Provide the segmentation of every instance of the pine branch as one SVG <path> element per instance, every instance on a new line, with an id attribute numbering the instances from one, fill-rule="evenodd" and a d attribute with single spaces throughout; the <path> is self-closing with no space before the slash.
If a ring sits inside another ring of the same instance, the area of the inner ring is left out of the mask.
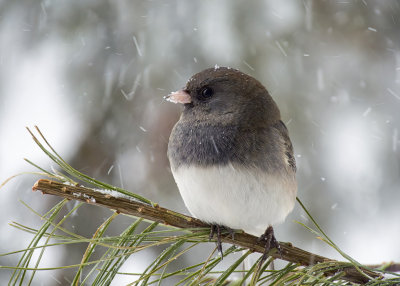
<path id="1" fill-rule="evenodd" d="M 39 190 L 44 194 L 50 194 L 73 200 L 77 200 L 106 207 L 117 211 L 117 212 L 142 218 L 183 229 L 188 228 L 209 228 L 209 225 L 195 218 L 181 214 L 159 206 L 142 203 L 123 195 L 116 195 L 107 191 L 92 189 L 80 186 L 75 186 L 63 184 L 59 182 L 45 179 L 41 179 L 36 182 L 32 188 L 34 191 Z M 299 248 L 295 247 L 290 243 L 280 242 L 282 253 L 282 258 L 275 250 L 270 253 L 272 257 L 281 259 L 304 266 L 309 266 L 324 262 L 339 262 L 334 260 L 315 254 L 306 251 Z M 339 270 L 344 271 L 345 275 L 343 279 L 357 283 L 366 283 L 373 278 L 381 278 L 381 275 L 368 269 L 360 267 L 362 273 L 350 264 L 345 264 L 342 267 L 328 270 L 324 273 L 328 276 L 335 275 Z M 234 239 L 228 234 L 222 238 L 222 241 L 260 253 L 264 253 L 264 246 L 258 242 L 258 238 L 243 232 L 239 233 L 235 233 Z"/>

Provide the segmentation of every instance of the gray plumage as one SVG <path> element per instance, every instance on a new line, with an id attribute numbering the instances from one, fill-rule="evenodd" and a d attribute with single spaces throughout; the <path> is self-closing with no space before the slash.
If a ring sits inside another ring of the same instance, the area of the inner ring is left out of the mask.
<path id="1" fill-rule="evenodd" d="M 285 125 L 280 119 L 280 112 L 272 98 L 264 87 L 256 80 L 236 70 L 221 67 L 217 69 L 211 68 L 193 76 L 185 88 L 192 98 L 193 102 L 185 105 L 181 118 L 174 127 L 171 134 L 168 149 L 168 156 L 173 168 L 191 164 L 202 166 L 217 164 L 237 163 L 260 168 L 267 172 L 282 168 L 290 167 L 294 172 L 296 169 L 293 148 Z M 213 89 L 215 95 L 208 100 L 202 101 L 197 98 L 198 94 L 206 86 Z M 289 166 L 285 166 L 282 155 L 286 156 Z"/>

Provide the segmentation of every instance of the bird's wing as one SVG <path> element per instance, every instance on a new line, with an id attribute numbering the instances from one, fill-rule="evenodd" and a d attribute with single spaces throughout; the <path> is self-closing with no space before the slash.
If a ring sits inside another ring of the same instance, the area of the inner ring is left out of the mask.
<path id="1" fill-rule="evenodd" d="M 296 172 L 296 163 L 295 158 L 293 152 L 293 146 L 289 137 L 288 131 L 284 123 L 280 120 L 273 126 L 279 131 L 279 132 L 282 137 L 284 141 L 285 154 L 287 157 L 287 161 L 290 167 L 293 171 L 294 172 Z"/>

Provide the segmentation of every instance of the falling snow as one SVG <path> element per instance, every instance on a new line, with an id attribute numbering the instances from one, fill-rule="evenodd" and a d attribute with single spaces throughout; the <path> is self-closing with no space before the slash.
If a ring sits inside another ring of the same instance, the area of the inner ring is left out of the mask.
<path id="1" fill-rule="evenodd" d="M 387 91 L 393 96 L 397 99 L 400 100 L 400 95 L 393 91 L 392 89 L 388 88 L 387 87 Z"/>
<path id="2" fill-rule="evenodd" d="M 371 112 L 372 108 L 370 107 L 369 107 L 363 112 L 362 116 L 365 117 Z"/>
<path id="3" fill-rule="evenodd" d="M 275 41 L 276 44 L 279 49 L 284 56 L 287 57 L 287 55 L 285 51 L 279 42 L 280 41 Z"/>
<path id="4" fill-rule="evenodd" d="M 114 167 L 114 165 L 111 165 L 107 172 L 107 175 L 111 175 L 110 174 Z"/>
<path id="5" fill-rule="evenodd" d="M 265 86 L 280 108 L 282 121 L 287 123 L 298 166 L 299 196 L 317 219 L 343 249 L 349 249 L 356 260 L 373 264 L 381 261 L 400 260 L 400 251 L 395 241 L 397 230 L 384 218 L 400 216 L 396 198 L 399 189 L 400 107 L 400 48 L 398 38 L 400 6 L 382 1 L 258 1 L 188 2 L 178 7 L 148 1 L 143 5 L 128 1 L 115 1 L 111 9 L 107 2 L 83 0 L 66 6 L 47 1 L 10 1 L 2 9 L 0 31 L 0 137 L 13 139 L 0 141 L 0 182 L 6 177 L 29 170 L 20 158 L 27 157 L 40 166 L 48 166 L 47 158 L 30 140 L 23 127 L 38 124 L 51 144 L 64 159 L 89 176 L 136 191 L 148 192 L 161 203 L 169 203 L 178 209 L 185 209 L 168 168 L 166 153 L 169 134 L 183 107 L 170 104 L 161 99 L 168 91 L 181 89 L 193 74 L 207 67 L 231 66 L 255 77 Z M 24 190 L 28 189 L 18 177 L 12 186 L 17 192 L 5 190 L 2 194 L 4 209 L 2 245 L 10 245 L 10 249 L 16 249 L 26 237 L 6 227 L 6 222 L 19 217 L 25 211 L 16 201 L 16 196 L 23 196 L 43 213 L 47 198 Z M 313 246 L 311 240 L 296 236 L 297 229 L 291 226 L 293 220 L 308 220 L 297 209 L 282 227 L 282 233 L 300 240 L 295 244 L 302 244 L 323 254 L 324 249 Z M 379 226 L 377 232 L 384 234 L 378 238 L 369 236 L 370 225 Z M 133 199 L 114 191 L 98 190 L 112 196 Z M 38 229 L 37 221 L 27 215 L 26 221 Z M 219 152 L 213 137 L 206 145 Z M 57 264 L 64 254 L 48 255 Z M 334 210 L 334 219 L 324 214 L 325 210 Z M 79 218 L 71 229 L 82 229 Z M 370 245 L 379 242 L 383 246 L 374 250 Z M 82 216 L 81 211 L 74 211 L 73 216 Z M 63 277 L 45 273 L 46 277 Z M 88 202 L 95 203 L 89 196 Z"/>
<path id="6" fill-rule="evenodd" d="M 138 55 L 141 57 L 142 57 L 142 53 L 137 40 L 136 36 L 133 36 L 133 40 L 136 48 L 137 50 Z"/>
<path id="7" fill-rule="evenodd" d="M 250 70 L 255 71 L 255 70 L 250 64 L 243 60 L 243 62 Z"/>

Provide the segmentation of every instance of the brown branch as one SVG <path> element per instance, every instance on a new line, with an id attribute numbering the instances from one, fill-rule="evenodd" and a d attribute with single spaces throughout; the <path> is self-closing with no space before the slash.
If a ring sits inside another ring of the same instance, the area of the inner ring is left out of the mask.
<path id="1" fill-rule="evenodd" d="M 400 263 L 390 262 L 388 263 L 379 264 L 371 265 L 366 265 L 368 268 L 373 269 L 378 269 L 390 272 L 400 272 Z"/>
<path id="2" fill-rule="evenodd" d="M 165 225 L 170 225 L 182 229 L 187 228 L 210 227 L 209 225 L 195 218 L 184 215 L 159 206 L 152 206 L 132 200 L 126 197 L 115 196 L 81 186 L 76 186 L 66 185 L 58 182 L 45 179 L 41 179 L 36 182 L 32 188 L 34 191 L 39 190 L 44 194 L 49 194 L 58 196 L 73 200 L 77 200 L 113 209 L 121 213 L 135 216 L 158 222 Z M 336 261 L 322 256 L 311 253 L 293 246 L 291 243 L 280 242 L 282 253 L 282 258 L 277 252 L 272 252 L 271 256 L 304 266 L 313 265 L 322 262 Z M 258 238 L 243 232 L 241 233 L 236 233 L 233 240 L 230 235 L 222 238 L 222 241 L 228 243 L 241 247 L 247 248 L 255 252 L 264 253 L 264 246 L 258 242 Z M 370 280 L 367 276 L 374 278 L 381 277 L 378 273 L 366 269 L 362 269 L 365 275 L 362 275 L 358 270 L 351 266 L 341 269 L 347 274 L 342 278 L 352 282 L 361 283 L 365 283 Z M 338 270 L 334 271 L 326 271 L 327 276 L 335 274 Z"/>

